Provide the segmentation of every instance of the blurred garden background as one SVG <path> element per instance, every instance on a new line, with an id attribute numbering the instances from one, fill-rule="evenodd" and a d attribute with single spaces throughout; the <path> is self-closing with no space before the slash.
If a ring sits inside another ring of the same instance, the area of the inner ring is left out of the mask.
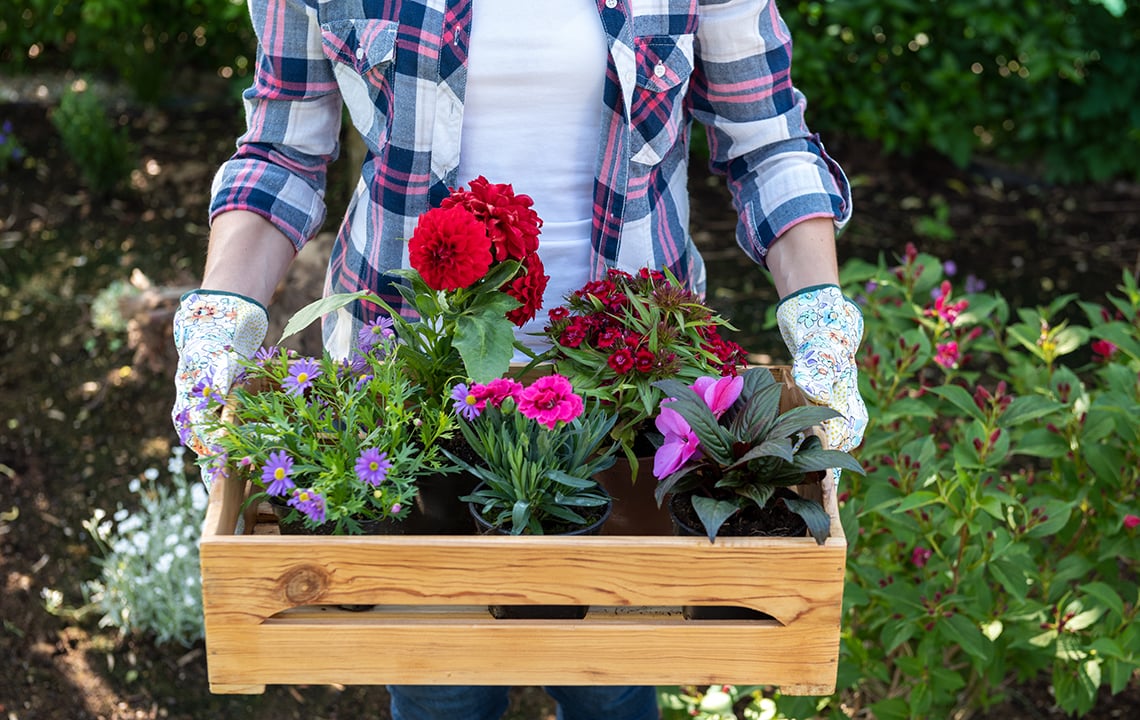
<path id="1" fill-rule="evenodd" d="M 780 6 L 796 41 L 794 78 L 810 99 L 808 119 L 852 180 L 856 216 L 840 241 L 845 289 L 863 304 L 868 326 L 860 367 L 873 420 L 859 456 L 869 474 L 844 481 L 842 516 L 851 543 L 838 690 L 831 698 L 791 699 L 765 688 L 661 688 L 666 718 L 1130 718 L 1140 706 L 1140 632 L 1133 623 L 1140 608 L 1139 416 L 1140 322 L 1140 11 L 1123 0 L 784 0 Z M 244 3 L 230 0 L 8 0 L 0 5 L 0 621 L 0 716 L 12 719 L 243 718 L 388 718 L 383 688 L 272 687 L 262 696 L 211 696 L 206 683 L 194 546 L 203 498 L 192 462 L 178 454 L 169 418 L 174 361 L 169 321 L 179 293 L 195 285 L 205 255 L 209 182 L 243 128 L 240 94 L 253 72 L 254 44 Z M 740 329 L 738 340 L 766 362 L 788 361 L 768 314 L 776 296 L 763 272 L 740 273 L 745 256 L 734 244 L 735 217 L 722 182 L 708 174 L 698 133 L 693 148 L 694 234 L 710 264 L 710 298 Z M 332 221 L 303 253 L 271 309 L 276 326 L 319 292 Z M 354 180 L 350 145 L 330 176 L 330 218 L 337 218 Z M 551 705 L 535 687 L 514 693 L 513 720 L 546 720 Z M 300 349 L 315 349 L 311 333 L 296 340 Z"/>

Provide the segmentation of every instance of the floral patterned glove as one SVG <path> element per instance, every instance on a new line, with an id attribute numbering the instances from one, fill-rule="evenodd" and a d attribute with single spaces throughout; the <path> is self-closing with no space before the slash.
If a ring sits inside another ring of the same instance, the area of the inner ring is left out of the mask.
<path id="1" fill-rule="evenodd" d="M 171 416 L 181 442 L 200 456 L 214 455 L 214 451 L 201 426 L 212 400 L 224 398 L 241 369 L 237 360 L 250 358 L 261 345 L 267 332 L 268 314 L 263 306 L 244 296 L 218 291 L 197 290 L 186 293 L 174 318 L 173 327 L 174 342 L 180 356 L 175 381 L 175 402 Z"/>
<path id="2" fill-rule="evenodd" d="M 793 357 L 793 376 L 796 383 L 813 402 L 829 406 L 844 416 L 827 421 L 824 425 L 830 448 L 849 452 L 861 443 L 868 418 L 864 401 L 859 393 L 855 355 L 862 337 L 864 325 L 862 314 L 857 305 L 845 297 L 836 285 L 821 285 L 807 288 L 784 298 L 777 307 L 776 316 L 783 339 Z"/>

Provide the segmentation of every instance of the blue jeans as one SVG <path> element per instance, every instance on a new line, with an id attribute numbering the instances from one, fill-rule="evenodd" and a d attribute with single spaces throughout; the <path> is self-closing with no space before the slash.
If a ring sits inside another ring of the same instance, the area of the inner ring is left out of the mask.
<path id="1" fill-rule="evenodd" d="M 418 686 L 400 685 L 389 687 L 392 720 L 499 720 L 508 707 L 509 686 Z M 551 686 L 544 688 L 558 704 L 557 720 L 659 720 L 655 686 Z"/>

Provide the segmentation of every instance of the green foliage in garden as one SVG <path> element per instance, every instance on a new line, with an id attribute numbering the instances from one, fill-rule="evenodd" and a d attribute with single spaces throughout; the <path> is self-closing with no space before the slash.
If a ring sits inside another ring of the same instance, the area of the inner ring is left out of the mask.
<path id="1" fill-rule="evenodd" d="M 79 168 L 88 187 L 96 194 L 103 195 L 111 194 L 125 184 L 136 164 L 135 150 L 129 140 L 125 127 L 118 126 L 109 118 L 104 104 L 93 91 L 70 89 L 62 96 L 59 105 L 51 114 L 51 121 L 58 132 L 69 157 Z"/>
<path id="2" fill-rule="evenodd" d="M 959 295 L 938 259 L 911 248 L 897 263 L 852 261 L 844 269 L 845 290 L 863 304 L 867 327 L 859 365 L 871 422 L 858 455 L 868 472 L 865 477 L 843 475 L 840 512 L 850 543 L 838 693 L 821 701 L 780 697 L 780 711 L 792 717 L 842 717 L 868 710 L 879 719 L 968 715 L 1002 700 L 1011 686 L 1034 679 L 1050 682 L 1059 705 L 1068 713 L 1087 713 L 1103 686 L 1114 694 L 1127 687 L 1140 663 L 1140 578 L 1136 572 L 1140 549 L 1140 289 L 1129 273 L 1104 306 L 1065 294 L 1043 307 L 1011 308 L 998 293 L 976 292 Z"/>
<path id="3" fill-rule="evenodd" d="M 809 97 L 811 123 L 818 130 L 842 130 L 882 141 L 888 150 L 910 151 L 931 146 L 963 165 L 977 152 L 1020 164 L 1035 165 L 1051 179 L 1066 181 L 1140 175 L 1140 85 L 1140 10 L 1118 0 L 1075 0 L 1066 3 L 1043 0 L 954 0 L 947 2 L 912 0 L 801 0 L 780 5 L 795 39 L 795 82 Z"/>
<path id="4" fill-rule="evenodd" d="M 0 72 L 69 69 L 101 75 L 112 74 L 126 81 L 144 101 L 163 100 L 172 89 L 170 80 L 177 72 L 188 69 L 220 74 L 224 77 L 243 77 L 251 71 L 255 40 L 244 0 L 24 0 L 0 3 Z"/>

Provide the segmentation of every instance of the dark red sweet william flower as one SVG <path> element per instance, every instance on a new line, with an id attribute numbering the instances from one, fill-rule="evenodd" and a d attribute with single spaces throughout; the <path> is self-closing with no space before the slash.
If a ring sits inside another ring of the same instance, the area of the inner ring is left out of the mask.
<path id="1" fill-rule="evenodd" d="M 542 307 L 543 295 L 549 279 L 544 271 L 544 267 L 538 255 L 533 253 L 525 257 L 521 265 L 524 273 L 515 278 L 505 289 L 506 293 L 520 302 L 520 306 L 508 312 L 506 317 L 517 326 L 521 327 L 528 321 L 534 318 L 538 310 Z"/>
<path id="2" fill-rule="evenodd" d="M 430 210 L 420 216 L 416 229 L 409 241 L 410 265 L 421 275 L 428 286 L 437 290 L 455 290 L 468 287 L 484 276 L 491 265 L 491 247 L 483 225 L 464 207 L 440 208 Z"/>
<path id="3" fill-rule="evenodd" d="M 608 366 L 615 372 L 619 374 L 627 374 L 634 366 L 634 357 L 629 349 L 623 348 L 612 353 L 607 361 Z"/>
<path id="4" fill-rule="evenodd" d="M 558 343 L 564 347 L 575 348 L 579 347 L 587 337 L 588 333 L 588 328 L 581 318 L 574 318 L 563 330 L 558 339 Z"/>
<path id="5" fill-rule="evenodd" d="M 482 175 L 469 182 L 469 190 L 456 190 L 441 203 L 441 208 L 462 205 L 472 212 L 485 226 L 493 248 L 494 261 L 499 262 L 508 259 L 522 260 L 536 251 L 542 221 L 532 208 L 534 200 L 525 194 L 516 194 L 510 184 L 491 183 Z"/>
<path id="6" fill-rule="evenodd" d="M 646 348 L 637 349 L 634 359 L 634 367 L 639 373 L 646 374 L 652 373 L 656 365 L 656 356 L 652 351 Z"/>

